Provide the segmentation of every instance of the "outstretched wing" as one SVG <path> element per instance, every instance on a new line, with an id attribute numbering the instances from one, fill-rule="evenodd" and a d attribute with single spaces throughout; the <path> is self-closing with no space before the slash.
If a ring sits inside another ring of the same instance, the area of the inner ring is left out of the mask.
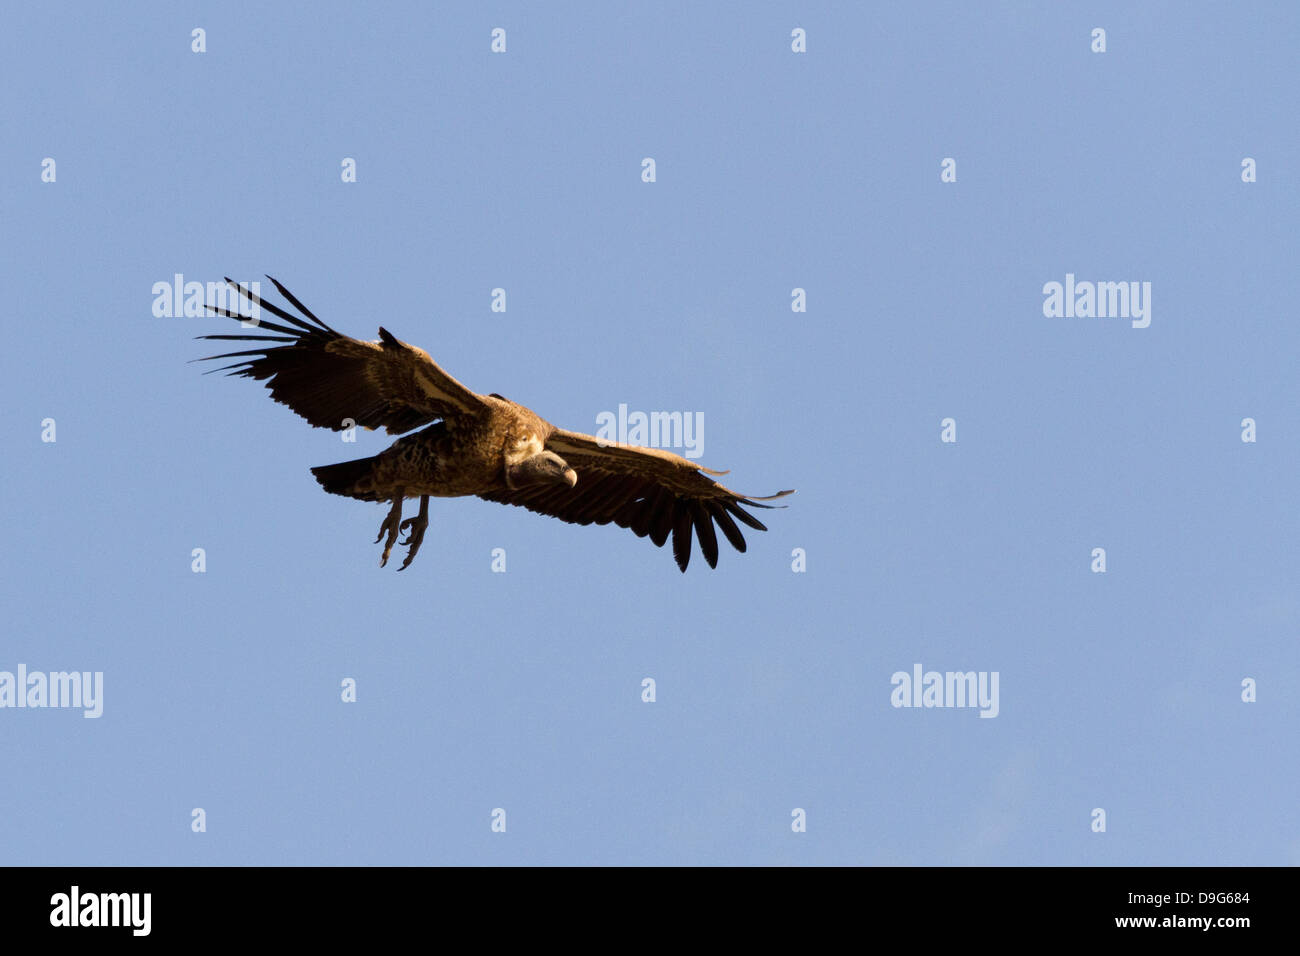
<path id="1" fill-rule="evenodd" d="M 742 507 L 773 508 L 761 503 L 788 495 L 792 489 L 761 498 L 737 494 L 705 476 L 726 474 L 705 469 L 680 456 L 663 450 L 624 445 L 604 444 L 594 436 L 558 429 L 547 440 L 544 446 L 562 457 L 578 474 L 577 486 L 541 485 L 495 491 L 479 495 L 484 499 L 519 506 L 578 525 L 615 523 L 661 546 L 672 536 L 674 558 L 684 573 L 691 557 L 692 530 L 710 567 L 716 567 L 719 552 L 714 522 L 735 549 L 743 553 L 747 546 L 736 520 L 760 532 L 768 529 Z"/>
<path id="2" fill-rule="evenodd" d="M 401 342 L 381 327 L 379 342 L 365 342 L 340 334 L 320 320 L 279 282 L 268 276 L 279 292 L 305 319 L 263 300 L 227 277 L 226 282 L 251 302 L 288 324 L 260 320 L 248 333 L 204 335 L 201 339 L 256 342 L 257 348 L 205 357 L 199 361 L 237 357 L 240 361 L 213 371 L 233 370 L 228 373 L 264 381 L 274 400 L 288 406 L 312 425 L 338 431 L 357 425 L 399 433 L 442 419 L 481 412 L 487 405 L 480 397 L 440 369 L 424 350 Z M 211 313 L 242 320 L 248 319 L 224 308 L 207 305 Z"/>

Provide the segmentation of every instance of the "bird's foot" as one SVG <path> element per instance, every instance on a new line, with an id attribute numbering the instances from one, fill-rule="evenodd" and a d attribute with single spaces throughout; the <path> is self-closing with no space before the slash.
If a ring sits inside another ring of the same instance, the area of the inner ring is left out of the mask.
<path id="1" fill-rule="evenodd" d="M 416 517 L 407 519 L 400 523 L 400 530 L 407 532 L 407 538 L 400 543 L 404 546 L 409 546 L 408 554 L 398 570 L 402 570 L 409 566 L 418 552 L 423 540 L 428 524 L 428 497 L 424 496 L 421 500 L 420 511 Z"/>
<path id="2" fill-rule="evenodd" d="M 391 509 L 382 524 L 374 543 L 378 543 L 387 533 L 387 538 L 381 559 L 381 567 L 385 567 L 399 534 L 399 530 L 403 524 L 401 518 L 403 497 L 399 495 L 394 499 Z"/>

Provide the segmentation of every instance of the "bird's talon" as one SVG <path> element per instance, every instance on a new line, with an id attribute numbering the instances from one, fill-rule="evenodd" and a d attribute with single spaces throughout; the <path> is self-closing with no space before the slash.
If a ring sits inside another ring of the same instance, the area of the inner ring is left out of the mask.
<path id="1" fill-rule="evenodd" d="M 401 522 L 399 530 L 407 532 L 407 537 L 401 544 L 409 547 L 409 551 L 399 570 L 403 570 L 410 565 L 419 550 L 428 526 L 427 497 L 422 498 L 420 511 L 417 516 Z"/>
<path id="2" fill-rule="evenodd" d="M 399 494 L 394 500 L 392 507 L 381 525 L 379 533 L 375 541 L 376 544 L 387 535 L 385 547 L 382 553 L 380 566 L 385 567 L 390 556 L 393 546 L 397 539 L 401 522 L 402 498 Z"/>

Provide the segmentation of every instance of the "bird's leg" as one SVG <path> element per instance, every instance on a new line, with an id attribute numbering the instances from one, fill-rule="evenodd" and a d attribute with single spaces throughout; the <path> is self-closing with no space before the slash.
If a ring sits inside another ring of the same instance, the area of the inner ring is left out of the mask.
<path id="1" fill-rule="evenodd" d="M 378 543 L 387 532 L 387 538 L 381 559 L 381 567 L 385 566 L 391 552 L 392 548 L 398 537 L 404 496 L 403 489 L 396 489 L 391 509 L 382 524 L 375 542 Z"/>
<path id="2" fill-rule="evenodd" d="M 416 518 L 411 518 L 401 522 L 400 528 L 405 531 L 409 529 L 407 539 L 401 542 L 404 546 L 409 546 L 408 554 L 400 568 L 399 571 L 409 566 L 416 555 L 422 543 L 424 535 L 428 525 L 428 508 L 429 496 L 425 495 L 421 497 L 419 513 Z"/>

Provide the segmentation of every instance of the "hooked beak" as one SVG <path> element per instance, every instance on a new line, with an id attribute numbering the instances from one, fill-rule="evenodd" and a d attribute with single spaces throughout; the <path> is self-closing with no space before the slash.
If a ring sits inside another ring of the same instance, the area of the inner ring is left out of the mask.
<path id="1" fill-rule="evenodd" d="M 568 468 L 563 472 L 563 476 L 572 489 L 577 484 L 577 473 L 571 468 Z"/>

